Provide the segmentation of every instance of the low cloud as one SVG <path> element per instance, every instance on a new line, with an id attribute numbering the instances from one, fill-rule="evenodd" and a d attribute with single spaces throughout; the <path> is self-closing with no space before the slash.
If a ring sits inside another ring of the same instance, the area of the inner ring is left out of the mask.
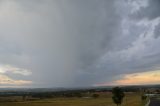
<path id="1" fill-rule="evenodd" d="M 147 84 L 159 84 L 160 80 L 159 78 L 160 76 L 160 70 L 156 70 L 158 71 L 153 71 L 140 73 L 128 74 L 123 76 L 122 79 L 121 79 L 114 81 L 113 80 L 113 85 L 135 85 L 144 84 L 142 85 Z"/>
<path id="2" fill-rule="evenodd" d="M 0 73 L 3 74 L 11 73 L 14 74 L 18 74 L 22 75 L 27 76 L 32 74 L 32 72 L 26 69 L 16 67 L 9 65 L 0 65 Z"/>
<path id="3" fill-rule="evenodd" d="M 29 84 L 32 84 L 32 81 L 24 80 L 16 80 L 11 78 L 6 75 L 0 74 L 0 83 L 1 85 L 0 86 L 5 86 L 5 85 L 9 86 L 7 85 L 14 86 L 18 86 L 25 85 L 25 86 Z"/>

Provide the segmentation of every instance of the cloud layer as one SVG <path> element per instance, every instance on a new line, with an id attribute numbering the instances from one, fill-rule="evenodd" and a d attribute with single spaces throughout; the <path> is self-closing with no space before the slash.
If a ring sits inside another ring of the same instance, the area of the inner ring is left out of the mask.
<path id="1" fill-rule="evenodd" d="M 15 80 L 11 78 L 8 77 L 8 76 L 1 74 L 0 75 L 0 82 L 1 86 L 12 86 L 23 85 L 27 85 L 32 83 L 32 81 L 20 80 Z"/>
<path id="2" fill-rule="evenodd" d="M 2 0 L 0 6 L 0 64 L 2 64 L 0 72 L 4 76 L 4 79 L 10 78 L 16 81 L 22 81 L 19 83 L 29 83 L 24 81 L 30 81 L 34 83 L 26 86 L 29 87 L 67 87 L 86 86 L 90 86 L 101 83 L 111 83 L 115 81 L 126 79 L 118 76 L 126 74 L 130 74 L 149 71 L 159 70 L 160 60 L 159 56 L 160 52 L 158 45 L 160 45 L 159 30 L 160 27 L 159 0 L 140 0 L 103 0 L 99 1 L 95 0 L 80 1 L 76 0 L 48 0 L 26 1 L 28 0 L 14 1 L 8 1 Z M 15 84 L 19 82 L 15 82 Z"/>
<path id="3" fill-rule="evenodd" d="M 147 72 L 137 73 L 125 75 L 122 77 L 122 79 L 114 81 L 113 83 L 112 81 L 112 84 L 119 85 L 138 85 L 143 84 L 141 85 L 148 84 L 159 84 L 160 80 L 159 78 L 160 76 L 160 72 L 158 69 L 157 71 L 153 71 Z"/>

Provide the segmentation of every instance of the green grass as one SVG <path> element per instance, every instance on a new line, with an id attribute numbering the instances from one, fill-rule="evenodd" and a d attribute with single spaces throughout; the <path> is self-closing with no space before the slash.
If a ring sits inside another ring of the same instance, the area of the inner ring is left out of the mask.
<path id="1" fill-rule="evenodd" d="M 98 98 L 94 99 L 95 98 L 57 98 L 47 99 L 32 101 L 16 102 L 2 102 L 1 101 L 0 106 L 116 106 L 113 102 L 111 96 L 111 94 L 106 94 L 108 95 L 102 95 Z M 140 95 L 136 93 L 132 93 L 130 94 L 126 94 L 126 98 L 125 96 L 122 106 L 142 106 L 142 101 L 141 103 Z"/>

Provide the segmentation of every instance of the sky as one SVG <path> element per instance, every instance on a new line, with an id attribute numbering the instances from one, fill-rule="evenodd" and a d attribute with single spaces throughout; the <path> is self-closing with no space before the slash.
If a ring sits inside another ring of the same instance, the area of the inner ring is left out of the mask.
<path id="1" fill-rule="evenodd" d="M 160 0 L 0 0 L 0 87 L 77 87 L 100 86 L 121 85 L 160 84 L 160 13 Z"/>

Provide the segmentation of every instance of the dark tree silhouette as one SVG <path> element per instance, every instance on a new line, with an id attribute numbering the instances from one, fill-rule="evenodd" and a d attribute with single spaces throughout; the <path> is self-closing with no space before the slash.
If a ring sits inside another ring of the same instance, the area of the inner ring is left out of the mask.
<path id="1" fill-rule="evenodd" d="M 125 95 L 121 88 L 118 87 L 114 87 L 112 90 L 112 94 L 113 94 L 112 98 L 114 103 L 118 105 L 116 106 L 120 106 L 122 102 Z"/>
<path id="2" fill-rule="evenodd" d="M 94 98 L 98 98 L 99 96 L 99 94 L 93 94 L 92 97 Z"/>

